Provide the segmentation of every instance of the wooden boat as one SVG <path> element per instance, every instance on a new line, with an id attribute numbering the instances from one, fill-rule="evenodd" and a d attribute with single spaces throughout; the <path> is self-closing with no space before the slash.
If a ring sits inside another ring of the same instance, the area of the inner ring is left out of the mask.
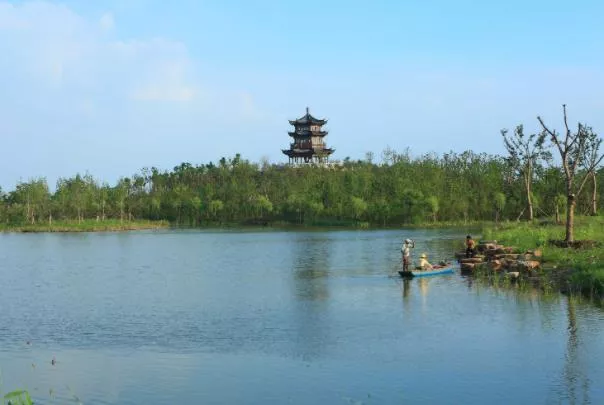
<path id="1" fill-rule="evenodd" d="M 431 270 L 422 270 L 402 271 L 398 271 L 399 275 L 406 278 L 431 276 L 445 274 L 450 274 L 454 272 L 453 266 L 447 265 L 449 266 L 436 266 Z"/>

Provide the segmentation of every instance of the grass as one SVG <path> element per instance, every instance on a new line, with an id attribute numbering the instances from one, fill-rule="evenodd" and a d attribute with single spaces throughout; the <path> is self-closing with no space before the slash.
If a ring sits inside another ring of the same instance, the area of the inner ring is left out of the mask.
<path id="1" fill-rule="evenodd" d="M 120 231 L 167 228 L 170 224 L 166 221 L 149 221 L 145 220 L 123 221 L 112 219 L 100 221 L 92 220 L 84 220 L 79 222 L 75 220 L 55 221 L 51 224 L 44 222 L 33 224 L 10 225 L 0 224 L 0 231 L 7 232 L 89 232 L 112 231 Z"/>
<path id="2" fill-rule="evenodd" d="M 0 372 L 0 405 L 33 405 L 38 402 L 34 402 L 28 390 L 20 389 L 14 390 L 3 395 L 3 386 L 2 375 Z M 78 405 L 84 405 L 79 398 L 71 388 L 67 385 L 66 387 L 70 394 L 72 400 L 70 401 Z M 50 388 L 49 391 L 49 395 L 53 400 L 56 399 L 55 393 L 54 389 Z M 31 366 L 35 368 L 33 363 Z M 34 389 L 35 392 L 38 389 Z"/>
<path id="3" fill-rule="evenodd" d="M 34 403 L 31 398 L 28 392 L 23 390 L 17 390 L 8 393 L 3 396 L 3 404 L 10 405 L 33 405 Z"/>
<path id="4" fill-rule="evenodd" d="M 514 247 L 521 251 L 539 248 L 543 254 L 542 263 L 544 279 L 555 280 L 562 291 L 576 292 L 595 298 L 604 299 L 604 243 L 604 217 L 577 217 L 575 225 L 575 241 L 581 241 L 588 240 L 600 242 L 599 246 L 586 248 L 563 248 L 552 245 L 550 240 L 564 240 L 565 232 L 564 225 L 529 223 L 508 223 L 497 226 L 486 227 L 483 231 L 483 240 L 495 240 L 504 245 Z"/>

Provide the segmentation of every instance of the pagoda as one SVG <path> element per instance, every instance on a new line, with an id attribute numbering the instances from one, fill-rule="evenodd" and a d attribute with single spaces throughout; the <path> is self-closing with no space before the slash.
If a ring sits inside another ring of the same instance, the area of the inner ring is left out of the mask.
<path id="1" fill-rule="evenodd" d="M 288 132 L 289 136 L 293 138 L 293 143 L 290 144 L 290 149 L 285 149 L 281 151 L 289 157 L 289 163 L 307 163 L 311 162 L 318 163 L 326 163 L 329 156 L 336 150 L 325 147 L 324 138 L 329 132 L 322 130 L 322 126 L 326 124 L 328 120 L 322 119 L 317 119 L 310 114 L 307 106 L 306 113 L 303 117 L 293 120 L 289 120 L 289 123 L 294 126 L 294 132 Z"/>

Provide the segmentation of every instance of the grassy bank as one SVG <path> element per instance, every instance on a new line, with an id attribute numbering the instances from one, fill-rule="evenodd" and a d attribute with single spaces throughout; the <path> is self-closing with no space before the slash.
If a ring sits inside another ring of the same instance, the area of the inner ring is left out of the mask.
<path id="1" fill-rule="evenodd" d="M 596 241 L 579 248 L 560 248 L 550 242 L 554 240 L 563 240 L 565 232 L 564 225 L 530 223 L 510 223 L 497 226 L 484 227 L 483 239 L 495 240 L 507 246 L 513 246 L 521 251 L 532 250 L 539 248 L 543 253 L 541 274 L 546 280 L 553 281 L 562 291 L 577 292 L 587 296 L 604 299 L 604 242 L 604 217 L 580 217 L 576 219 L 575 241 Z"/>
<path id="2" fill-rule="evenodd" d="M 165 221 L 149 221 L 145 220 L 123 221 L 110 219 L 102 221 L 90 220 L 84 220 L 80 222 L 74 220 L 62 221 L 53 221 L 52 225 L 47 222 L 34 224 L 18 225 L 0 225 L 0 231 L 7 232 L 90 232 L 113 231 L 120 231 L 137 230 L 165 228 L 169 227 L 169 223 Z"/>

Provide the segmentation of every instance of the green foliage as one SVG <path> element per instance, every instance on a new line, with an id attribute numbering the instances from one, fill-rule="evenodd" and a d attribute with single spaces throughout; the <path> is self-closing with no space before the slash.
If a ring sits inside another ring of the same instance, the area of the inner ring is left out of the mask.
<path id="1" fill-rule="evenodd" d="M 362 219 L 361 218 L 367 210 L 368 206 L 366 202 L 361 198 L 359 198 L 354 196 L 352 197 L 351 198 L 351 207 L 353 214 L 354 219 L 358 220 Z"/>
<path id="2" fill-rule="evenodd" d="M 437 197 L 435 196 L 431 196 L 426 199 L 426 206 L 428 211 L 432 216 L 434 221 L 436 221 L 438 212 L 439 210 L 439 202 Z"/>
<path id="3" fill-rule="evenodd" d="M 502 212 L 504 210 L 506 202 L 506 197 L 504 193 L 500 192 L 495 192 L 493 197 L 494 205 L 496 209 L 498 212 Z"/>
<path id="4" fill-rule="evenodd" d="M 563 240 L 565 235 L 564 225 L 550 224 L 509 223 L 497 227 L 489 226 L 484 229 L 483 239 L 493 239 L 508 246 L 512 246 L 521 251 L 531 250 L 537 248 L 542 249 L 544 269 L 550 272 L 561 270 L 569 270 L 573 271 L 569 281 L 571 289 L 595 296 L 604 297 L 604 245 L 586 248 L 566 248 L 556 247 L 548 242 L 552 240 Z M 604 217 L 576 217 L 577 226 L 576 241 L 604 241 Z"/>
<path id="5" fill-rule="evenodd" d="M 239 224 L 257 221 L 276 223 L 305 224 L 358 224 L 362 222 L 371 226 L 432 225 L 453 223 L 468 224 L 483 221 L 503 221 L 516 219 L 527 204 L 523 178 L 503 157 L 471 152 L 421 155 L 414 158 L 408 149 L 402 153 L 387 148 L 380 163 L 374 157 L 360 161 L 346 160 L 343 164 L 326 167 L 307 166 L 303 167 L 250 162 L 238 154 L 231 158 L 221 158 L 218 162 L 196 165 L 185 163 L 165 171 L 154 168 L 145 168 L 130 177 L 123 177 L 113 186 L 98 181 L 88 174 L 59 179 L 54 192 L 50 191 L 45 179 L 35 179 L 17 184 L 16 190 L 0 193 L 0 228 L 44 229 L 67 224 L 117 221 L 121 226 L 134 221 L 164 221 L 183 226 L 202 226 L 208 224 Z M 563 191 L 563 177 L 559 169 L 535 168 L 532 195 L 538 209 L 535 214 L 537 219 L 553 216 L 555 212 L 555 197 Z M 578 207 L 591 207 L 590 195 L 580 196 Z"/>
<path id="6" fill-rule="evenodd" d="M 51 224 L 46 223 L 15 225 L 7 226 L 0 223 L 0 231 L 35 232 L 80 232 L 103 231 L 114 231 L 133 230 L 152 229 L 165 228 L 169 226 L 168 221 L 152 221 L 146 220 L 122 221 L 115 219 L 109 219 L 104 221 L 90 220 L 64 220 L 56 221 Z"/>
<path id="7" fill-rule="evenodd" d="M 563 194 L 560 194 L 556 195 L 553 202 L 555 207 L 559 209 L 560 210 L 565 210 L 566 208 L 567 203 L 567 199 L 565 195 Z"/>
<path id="8" fill-rule="evenodd" d="M 17 390 L 8 393 L 3 397 L 4 401 L 3 403 L 7 405 L 33 405 L 33 402 L 28 392 L 23 390 Z"/>

